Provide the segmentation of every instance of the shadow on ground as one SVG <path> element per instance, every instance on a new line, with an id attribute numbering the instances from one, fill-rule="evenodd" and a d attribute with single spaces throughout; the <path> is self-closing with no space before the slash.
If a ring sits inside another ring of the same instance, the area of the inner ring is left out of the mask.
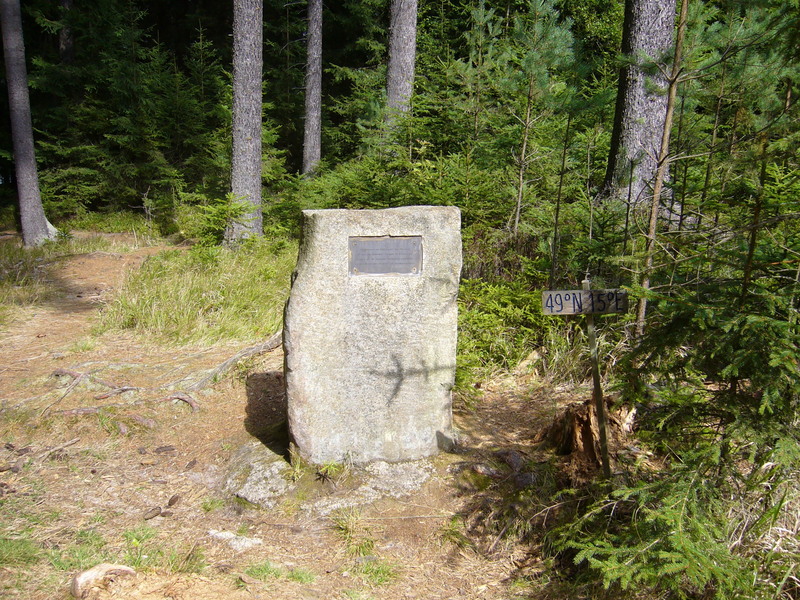
<path id="1" fill-rule="evenodd" d="M 287 406 L 283 373 L 277 370 L 251 374 L 247 377 L 246 384 L 247 404 L 245 408 L 246 416 L 244 422 L 245 430 L 260 441 L 271 450 L 277 454 L 289 458 L 289 437 L 287 417 Z"/>

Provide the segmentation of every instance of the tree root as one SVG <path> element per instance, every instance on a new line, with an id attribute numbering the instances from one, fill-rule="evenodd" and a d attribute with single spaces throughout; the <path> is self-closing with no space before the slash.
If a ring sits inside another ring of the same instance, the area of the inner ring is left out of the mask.
<path id="1" fill-rule="evenodd" d="M 174 400 L 181 400 L 191 407 L 192 412 L 198 412 L 200 409 L 199 403 L 188 394 L 181 392 L 175 392 L 165 397 L 148 400 L 137 400 L 126 403 L 111 403 L 99 406 L 89 407 L 82 407 L 57 411 L 54 414 L 65 416 L 77 416 L 82 415 L 97 414 L 103 410 L 115 408 L 126 408 L 151 403 L 159 403 Z"/>
<path id="2" fill-rule="evenodd" d="M 126 408 L 149 403 L 157 403 L 178 400 L 185 402 L 194 413 L 200 411 L 200 404 L 187 391 L 196 392 L 204 389 L 218 380 L 220 376 L 226 373 L 244 358 L 272 351 L 281 344 L 282 336 L 281 329 L 264 342 L 240 351 L 219 365 L 193 384 L 186 386 L 184 391 L 172 391 L 166 396 L 160 398 L 148 400 L 137 400 L 126 403 L 111 403 L 103 405 L 90 407 L 82 407 L 57 411 L 53 414 L 65 416 L 74 416 L 96 414 L 106 409 L 117 408 Z M 109 382 L 101 380 L 90 373 L 84 373 L 67 369 L 60 368 L 53 371 L 52 376 L 70 376 L 73 380 L 61 396 L 42 410 L 39 417 L 43 416 L 71 393 L 80 382 L 90 379 L 94 382 L 109 388 L 109 391 L 94 396 L 94 400 L 101 400 L 130 391 L 160 391 L 176 387 L 181 381 L 154 388 L 142 388 L 131 386 L 119 386 Z"/>
<path id="3" fill-rule="evenodd" d="M 183 392 L 176 392 L 167 396 L 155 401 L 158 402 L 162 402 L 174 400 L 180 400 L 188 404 L 191 408 L 193 412 L 198 412 L 200 408 L 199 407 L 199 403 L 195 400 L 188 394 Z"/>
<path id="4" fill-rule="evenodd" d="M 226 373 L 238 363 L 245 358 L 265 353 L 274 350 L 281 345 L 283 331 L 279 330 L 264 342 L 242 350 L 213 369 L 198 381 L 186 387 L 187 391 L 198 391 L 207 387 L 218 380 L 220 376 Z M 172 384 L 164 387 L 172 387 L 176 384 Z"/>

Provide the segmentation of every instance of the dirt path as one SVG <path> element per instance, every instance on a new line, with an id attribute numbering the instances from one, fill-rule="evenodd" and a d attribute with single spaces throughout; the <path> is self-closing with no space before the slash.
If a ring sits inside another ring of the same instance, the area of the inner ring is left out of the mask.
<path id="1" fill-rule="evenodd" d="M 280 349 L 260 356 L 214 385 L 192 395 L 200 410 L 181 400 L 160 401 L 169 395 L 168 383 L 179 389 L 242 349 L 242 344 L 223 344 L 212 347 L 165 348 L 143 342 L 128 334 L 92 335 L 92 325 L 102 304 L 110 299 L 126 273 L 158 249 L 142 248 L 129 252 L 99 252 L 70 258 L 49 275 L 59 291 L 57 300 L 21 310 L 1 339 L 0 351 L 0 537 L 30 540 L 45 553 L 38 562 L 0 565 L 0 597 L 37 599 L 68 598 L 68 581 L 75 572 L 104 560 L 122 561 L 136 568 L 139 574 L 92 593 L 97 598 L 243 599 L 382 598 L 389 599 L 536 598 L 535 585 L 518 578 L 520 565 L 530 560 L 526 548 L 489 537 L 483 547 L 464 536 L 471 510 L 485 510 L 492 496 L 481 494 L 492 481 L 462 476 L 497 456 L 496 450 L 529 452 L 534 432 L 552 416 L 553 399 L 544 402 L 508 385 L 486 395 L 476 410 L 457 410 L 457 425 L 462 433 L 462 450 L 429 462 L 430 477 L 421 489 L 405 497 L 383 499 L 348 514 L 345 527 L 307 507 L 297 494 L 267 511 L 233 502 L 219 488 L 231 455 L 251 438 L 244 427 L 249 410 L 246 377 L 282 369 Z M 267 560 L 276 570 L 259 578 L 244 573 Z M 364 557 L 353 550 L 353 535 L 372 542 Z M 80 414 L 82 409 L 117 404 L 91 414 Z M 331 482 L 321 481 L 314 494 L 323 494 Z M 101 395 L 127 387 L 134 389 L 105 398 Z"/>

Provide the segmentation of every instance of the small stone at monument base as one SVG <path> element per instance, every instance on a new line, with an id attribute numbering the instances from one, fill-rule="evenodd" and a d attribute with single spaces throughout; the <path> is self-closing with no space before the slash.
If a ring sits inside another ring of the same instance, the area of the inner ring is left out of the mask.
<path id="1" fill-rule="evenodd" d="M 241 447 L 232 458 L 228 466 L 228 472 L 223 485 L 225 492 L 263 508 L 273 508 L 291 488 L 289 480 L 290 465 L 279 455 L 257 440 L 252 440 Z"/>

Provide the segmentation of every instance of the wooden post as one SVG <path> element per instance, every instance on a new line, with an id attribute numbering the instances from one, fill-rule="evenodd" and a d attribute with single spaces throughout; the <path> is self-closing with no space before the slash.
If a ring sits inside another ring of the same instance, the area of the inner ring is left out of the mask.
<path id="1" fill-rule="evenodd" d="M 596 335 L 594 321 L 594 317 L 592 313 L 587 313 L 587 331 L 589 342 L 591 364 L 593 383 L 593 396 L 595 403 L 597 415 L 600 440 L 600 446 L 603 475 L 605 479 L 610 479 L 611 475 L 609 458 L 607 437 L 606 414 L 600 377 Z M 586 279 L 582 281 L 582 289 L 586 291 L 590 290 L 590 281 Z"/>

